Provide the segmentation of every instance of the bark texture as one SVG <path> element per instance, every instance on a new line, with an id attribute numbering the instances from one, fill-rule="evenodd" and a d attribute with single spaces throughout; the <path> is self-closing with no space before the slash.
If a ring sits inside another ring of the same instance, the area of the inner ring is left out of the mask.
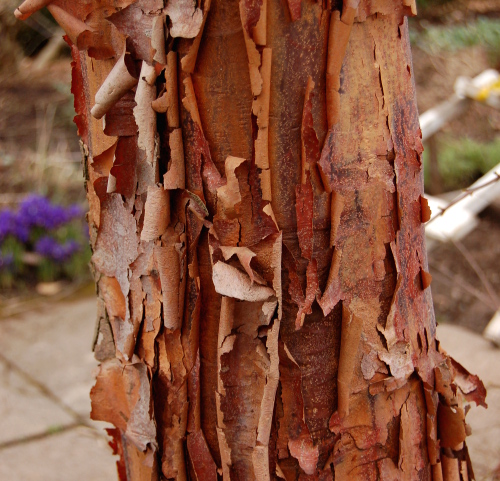
<path id="1" fill-rule="evenodd" d="M 113 423 L 112 437 L 121 481 L 184 480 L 427 480 L 464 481 L 474 477 L 466 448 L 465 401 L 484 405 L 485 390 L 481 382 L 447 356 L 436 340 L 423 226 L 430 214 L 422 190 L 421 135 L 418 123 L 406 16 L 416 14 L 413 0 L 345 0 L 343 4 L 323 0 L 26 0 L 15 13 L 22 19 L 45 5 L 65 30 L 73 53 L 73 94 L 85 160 L 84 170 L 90 210 L 88 216 L 99 307 L 95 352 L 101 366 L 92 393 L 92 418 Z"/>

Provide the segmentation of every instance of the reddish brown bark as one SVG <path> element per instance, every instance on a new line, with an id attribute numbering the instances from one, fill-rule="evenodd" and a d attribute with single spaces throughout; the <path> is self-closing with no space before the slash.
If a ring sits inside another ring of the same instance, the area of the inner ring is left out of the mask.
<path id="1" fill-rule="evenodd" d="M 406 16 L 416 13 L 414 3 L 397 0 L 326 2 L 310 0 L 203 0 L 26 0 L 15 13 L 23 19 L 45 4 L 66 30 L 72 50 L 76 120 L 83 143 L 93 265 L 99 296 L 98 336 L 94 350 L 101 365 L 92 394 L 92 418 L 112 422 L 117 428 L 111 431 L 121 480 L 376 480 L 467 480 L 473 476 L 467 452 L 464 401 L 484 405 L 485 392 L 482 383 L 443 353 L 436 339 L 422 222 L 430 217 L 422 191 L 422 145 L 415 100 Z"/>

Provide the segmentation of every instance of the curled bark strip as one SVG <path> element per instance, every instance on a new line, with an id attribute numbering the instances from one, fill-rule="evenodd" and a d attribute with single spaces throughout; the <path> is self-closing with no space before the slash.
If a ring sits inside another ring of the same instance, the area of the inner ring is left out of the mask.
<path id="1" fill-rule="evenodd" d="M 30 16 L 37 11 L 50 4 L 54 0 L 25 0 L 15 11 L 14 13 L 17 19 L 22 20 L 26 20 Z"/>
<path id="2" fill-rule="evenodd" d="M 164 175 L 163 182 L 165 190 L 180 189 L 185 189 L 185 173 L 184 152 L 182 136 L 182 129 L 174 129 L 169 135 L 169 144 L 171 156 L 171 159 L 168 171 Z"/>
<path id="3" fill-rule="evenodd" d="M 172 51 L 167 54 L 167 65 L 165 69 L 166 87 L 166 91 L 158 98 L 152 102 L 152 106 L 155 111 L 161 113 L 167 113 L 167 123 L 170 128 L 179 128 L 179 109 L 178 98 L 177 75 L 177 56 L 176 52 Z"/>
<path id="4" fill-rule="evenodd" d="M 254 41 L 257 45 L 261 46 L 265 46 L 267 42 L 267 6 L 268 0 L 262 0 L 261 2 L 259 16 L 258 20 L 253 28 L 252 35 Z"/>
<path id="5" fill-rule="evenodd" d="M 100 280 L 99 285 L 103 295 L 106 304 L 108 308 L 108 314 L 110 318 L 117 318 L 124 322 L 126 315 L 126 308 L 125 297 L 121 291 L 119 284 L 115 278 L 103 276 Z"/>
<path id="6" fill-rule="evenodd" d="M 54 4 L 48 6 L 48 9 L 56 21 L 65 32 L 70 39 L 74 45 L 80 46 L 78 40 L 81 34 L 86 31 L 89 31 L 90 29 L 84 22 L 65 11 L 65 10 Z"/>
<path id="7" fill-rule="evenodd" d="M 200 129 L 202 129 L 201 121 L 198 109 L 195 93 L 191 77 L 189 76 L 184 79 L 185 96 L 182 100 L 183 105 L 189 113 L 194 122 L 197 124 Z"/>
<path id="8" fill-rule="evenodd" d="M 124 360 L 130 360 L 134 351 L 139 325 L 132 316 L 135 312 L 130 313 L 126 301 L 125 297 L 116 278 L 103 276 L 99 282 L 99 289 L 105 303 L 109 320 L 112 330 L 112 336 L 116 350 L 115 356 Z M 140 292 L 142 303 L 142 288 Z"/>
<path id="9" fill-rule="evenodd" d="M 88 16 L 92 12 L 97 8 L 100 7 L 109 15 L 119 9 L 124 8 L 138 0 L 99 0 L 99 6 L 96 6 L 95 2 L 86 0 L 77 2 L 70 0 L 25 0 L 16 10 L 14 13 L 19 20 L 24 20 L 34 13 L 42 8 L 51 4 L 52 3 L 56 4 L 65 10 L 70 14 L 84 21 Z"/>
<path id="10" fill-rule="evenodd" d="M 121 194 L 128 199 L 133 199 L 136 193 L 137 177 L 136 153 L 137 145 L 136 137 L 119 137 L 116 147 L 113 165 L 109 171 L 107 189 L 107 193 L 117 193 Z"/>
<path id="11" fill-rule="evenodd" d="M 422 288 L 425 289 L 430 286 L 432 280 L 432 276 L 429 272 L 425 272 L 422 268 L 420 272 L 421 276 Z"/>
<path id="12" fill-rule="evenodd" d="M 234 255 L 236 255 L 241 265 L 250 278 L 252 283 L 256 282 L 262 285 L 265 285 L 265 281 L 252 269 L 251 264 L 251 260 L 257 255 L 247 247 L 240 247 L 220 246 L 220 249 L 223 255 L 225 260 L 227 261 Z"/>
<path id="13" fill-rule="evenodd" d="M 71 64 L 72 68 L 72 76 L 71 91 L 74 97 L 74 107 L 76 115 L 74 121 L 77 127 L 78 134 L 84 144 L 88 144 L 88 113 L 86 103 L 84 80 L 82 70 L 82 62 L 79 51 L 75 45 L 70 45 L 72 58 L 73 60 Z"/>
<path id="14" fill-rule="evenodd" d="M 92 406 L 91 419 L 111 422 L 125 433 L 126 438 L 136 445 L 141 451 L 145 451 L 148 445 L 156 446 L 156 431 L 153 420 L 149 417 L 151 397 L 150 385 L 145 364 L 138 362 L 128 365 L 123 365 L 118 359 L 107 361 L 101 364 L 96 383 L 91 392 Z M 111 397 L 109 393 L 114 393 Z"/>
<path id="15" fill-rule="evenodd" d="M 274 289 L 253 283 L 249 276 L 248 276 L 236 268 L 222 262 L 216 262 L 213 267 L 213 280 L 216 292 L 222 295 L 252 302 L 264 301 L 274 295 Z"/>
<path id="16" fill-rule="evenodd" d="M 312 306 L 315 299 L 320 294 L 316 259 L 312 259 L 308 264 L 306 274 L 306 278 L 307 282 L 305 295 L 304 295 L 297 276 L 293 273 L 290 273 L 290 287 L 289 292 L 292 299 L 298 306 L 297 317 L 296 315 L 295 326 L 296 330 L 300 329 L 303 326 L 306 315 L 312 313 Z"/>
<path id="17" fill-rule="evenodd" d="M 428 200 L 424 197 L 420 195 L 421 211 L 422 211 L 421 218 L 422 223 L 425 223 L 429 221 L 431 217 L 431 210 L 428 204 Z"/>
<path id="18" fill-rule="evenodd" d="M 245 1 L 240 1 L 239 5 L 240 7 L 240 14 L 243 27 L 243 31 L 247 52 L 252 94 L 256 97 L 260 95 L 263 87 L 263 80 L 260 72 L 260 68 L 262 60 L 259 52 L 250 30 L 251 25 L 255 24 L 252 18 L 253 9 L 254 11 L 255 9 L 260 17 L 260 8 L 249 9 Z"/>
<path id="19" fill-rule="evenodd" d="M 326 317 L 345 296 L 342 290 L 340 275 L 340 269 L 342 257 L 342 251 L 339 247 L 335 247 L 331 263 L 326 286 L 321 296 L 317 301 Z M 332 228 L 333 230 L 334 219 L 333 215 L 334 211 L 332 208 Z M 334 194 L 333 198 L 338 197 Z"/>
<path id="20" fill-rule="evenodd" d="M 264 4 L 263 0 L 241 0 L 239 4 L 240 15 L 243 27 L 249 36 L 253 39 L 254 29 L 257 24 L 262 18 L 262 9 Z"/>
<path id="21" fill-rule="evenodd" d="M 197 36 L 201 28 L 203 20 L 203 13 L 201 9 L 196 7 L 196 3 L 191 0 L 169 0 L 164 10 L 164 13 L 169 16 L 172 23 L 169 33 L 173 37 L 193 38 Z"/>
<path id="22" fill-rule="evenodd" d="M 252 454 L 252 459 L 255 476 L 257 481 L 262 481 L 270 479 L 269 457 L 269 443 L 272 426 L 275 402 L 275 398 L 279 382 L 279 365 L 278 340 L 280 325 L 280 320 L 275 320 L 273 326 L 268 332 L 266 346 L 270 361 L 269 367 L 266 376 L 266 384 L 264 388 L 260 409 L 260 414 L 257 433 L 257 441 Z"/>
<path id="23" fill-rule="evenodd" d="M 227 467 L 231 477 L 243 476 L 248 479 L 266 479 L 269 474 L 269 468 L 265 470 L 267 462 L 263 455 L 267 450 L 269 437 L 261 437 L 270 432 L 277 381 L 276 373 L 277 367 L 277 330 L 273 331 L 274 325 L 269 336 L 269 352 L 257 335 L 259 327 L 268 327 L 276 309 L 276 301 L 266 302 L 240 302 L 223 298 L 219 331 L 219 394 L 218 398 L 219 420 L 219 428 L 224 435 L 224 441 L 227 445 L 230 462 Z M 250 381 L 255 388 L 250 396 L 244 394 Z M 237 409 L 233 406 L 231 400 L 237 398 L 243 402 Z M 221 454 L 225 449 L 225 444 L 220 440 Z M 257 463 L 264 460 L 264 465 Z"/>
<path id="24" fill-rule="evenodd" d="M 338 411 L 340 418 L 346 417 L 349 413 L 349 400 L 351 385 L 351 380 L 354 372 L 354 368 L 356 360 L 356 355 L 360 341 L 363 328 L 363 320 L 351 312 L 348 306 L 343 305 L 342 316 L 342 323 L 340 352 L 338 378 Z"/>
<path id="25" fill-rule="evenodd" d="M 151 106 L 156 96 L 156 87 L 154 83 L 156 76 L 154 67 L 149 65 L 144 61 L 142 65 L 139 81 L 136 92 L 135 98 L 136 106 L 134 109 L 134 115 L 138 129 L 138 148 L 143 150 L 146 155 L 146 160 L 156 171 L 156 149 L 155 145 L 157 133 L 156 130 L 156 114 Z"/>
<path id="26" fill-rule="evenodd" d="M 217 467 L 212 458 L 201 430 L 198 430 L 189 434 L 187 438 L 187 447 L 193 467 L 197 481 L 217 481 Z"/>
<path id="27" fill-rule="evenodd" d="M 339 96 L 340 82 L 340 74 L 348 43 L 354 17 L 354 13 L 360 0 L 352 2 L 353 6 L 348 3 L 342 14 L 336 10 L 332 12 L 330 20 L 330 26 L 328 46 L 328 51 L 326 81 L 326 96 L 328 125 L 330 129 L 338 122 L 340 95 Z"/>
<path id="28" fill-rule="evenodd" d="M 155 16 L 153 19 L 152 30 L 151 45 L 155 52 L 153 58 L 153 60 L 161 65 L 165 65 L 167 63 L 167 59 L 165 49 L 165 20 L 163 16 Z"/>
<path id="29" fill-rule="evenodd" d="M 129 476 L 133 479 L 138 479 L 142 481 L 159 481 L 158 474 L 158 465 L 156 457 L 156 450 L 148 447 L 145 452 L 140 451 L 138 448 L 131 443 L 127 441 L 126 437 L 122 437 L 122 442 L 124 449 L 124 455 L 129 472 Z"/>
<path id="30" fill-rule="evenodd" d="M 264 48 L 262 52 L 262 65 L 260 70 L 263 82 L 261 93 L 254 100 L 252 104 L 252 113 L 256 116 L 258 129 L 257 136 L 255 143 L 255 163 L 262 171 L 260 175 L 261 182 L 261 186 L 263 193 L 263 200 L 272 201 L 270 172 L 269 167 L 269 131 L 268 133 L 269 121 L 270 87 L 271 79 L 271 67 L 272 51 L 268 48 Z"/>
<path id="31" fill-rule="evenodd" d="M 163 318 L 164 324 L 167 329 L 175 330 L 181 328 L 182 314 L 182 299 L 180 294 L 182 293 L 181 284 L 182 276 L 180 255 L 174 243 L 172 246 L 169 235 L 169 243 L 164 246 L 155 246 L 155 256 L 160 276 L 163 299 L 163 305 L 164 313 Z"/>
<path id="32" fill-rule="evenodd" d="M 301 159 L 302 167 L 301 184 L 306 183 L 306 172 L 308 172 L 315 177 L 317 176 L 316 169 L 316 164 L 320 157 L 320 150 L 319 141 L 315 132 L 312 111 L 312 103 L 314 84 L 311 77 L 309 77 L 307 82 L 302 117 L 301 134 L 302 152 Z"/>
<path id="33" fill-rule="evenodd" d="M 235 171 L 245 160 L 237 157 L 228 157 L 225 164 L 226 170 L 226 184 L 221 186 L 217 190 L 217 198 L 220 203 L 220 210 L 222 215 L 229 217 L 235 214 L 235 206 L 242 201 L 238 180 Z"/>
<path id="34" fill-rule="evenodd" d="M 128 266 L 138 257 L 137 237 L 135 220 L 132 215 L 125 207 L 120 195 L 116 194 L 101 194 L 101 211 L 100 226 L 92 257 L 92 261 L 99 271 L 110 277 L 116 277 L 121 287 L 123 293 L 126 297 L 129 291 Z"/>
<path id="35" fill-rule="evenodd" d="M 319 456 L 319 451 L 318 446 L 315 446 L 308 427 L 303 418 L 304 408 L 304 401 L 301 389 L 301 384 L 302 380 L 299 366 L 284 343 L 280 342 L 279 346 L 280 360 L 280 375 L 281 395 L 283 406 L 283 415 L 280 421 L 279 438 L 284 442 L 278 454 L 279 458 L 284 458 L 288 457 L 288 452 L 297 460 L 301 469 L 307 474 L 314 474 L 317 464 Z"/>
<path id="36" fill-rule="evenodd" d="M 158 238 L 163 235 L 170 222 L 170 204 L 168 191 L 165 191 L 161 185 L 148 187 L 148 193 L 145 208 L 144 223 L 141 235 L 141 240 L 146 241 L 150 241 Z"/>
<path id="37" fill-rule="evenodd" d="M 144 320 L 141 327 L 141 330 L 136 349 L 136 353 L 151 370 L 155 368 L 155 351 L 156 347 L 155 342 L 161 327 L 161 287 L 159 278 L 157 272 L 152 272 L 151 275 L 142 276 L 141 281 L 145 295 L 144 310 Z"/>
<path id="38" fill-rule="evenodd" d="M 126 50 L 135 60 L 142 60 L 151 65 L 154 63 L 154 58 L 156 53 L 153 44 L 153 37 L 155 33 L 153 28 L 154 20 L 157 16 L 149 13 L 148 3 L 156 3 L 159 8 L 160 2 L 148 2 L 144 0 L 140 0 L 124 9 L 120 10 L 116 13 L 108 17 L 108 21 L 120 32 L 125 39 Z M 121 50 L 116 53 L 120 54 Z"/>
<path id="39" fill-rule="evenodd" d="M 188 74 L 192 74 L 194 71 L 196 65 L 196 61 L 200 45 L 205 24 L 210 8 L 211 0 L 205 0 L 204 5 L 203 14 L 203 18 L 201 26 L 197 35 L 194 39 L 189 49 L 187 54 L 181 59 L 181 65 L 182 71 Z"/>
<path id="40" fill-rule="evenodd" d="M 183 362 L 184 354 L 181 342 L 180 330 L 176 330 L 170 333 L 161 335 L 156 339 L 159 353 L 158 358 L 159 363 L 156 378 L 158 388 L 167 401 L 166 403 L 156 403 L 155 408 L 156 419 L 159 426 L 159 434 L 162 445 L 162 473 L 165 477 L 186 480 L 187 476 L 184 453 L 184 439 L 187 423 L 188 406 L 186 377 L 187 372 Z"/>
<path id="41" fill-rule="evenodd" d="M 287 0 L 289 10 L 291 18 L 292 21 L 296 21 L 300 19 L 301 17 L 301 6 L 302 0 Z"/>
<path id="42" fill-rule="evenodd" d="M 482 406 L 487 409 L 487 405 L 485 401 L 486 397 L 486 390 L 483 383 L 477 375 L 473 375 L 468 371 L 459 363 L 452 358 L 450 358 L 451 365 L 453 370 L 453 378 L 455 383 L 459 388 L 467 401 L 471 402 L 475 402 L 477 406 Z"/>
<path id="43" fill-rule="evenodd" d="M 126 64 L 126 54 L 124 53 L 117 61 L 115 65 L 106 79 L 99 89 L 95 96 L 95 104 L 91 111 L 92 116 L 98 119 L 102 118 L 106 113 L 121 97 L 138 83 L 138 79 L 130 73 L 129 69 Z"/>
<path id="44" fill-rule="evenodd" d="M 421 392 L 412 391 L 401 409 L 401 423 L 400 440 L 401 446 L 399 455 L 398 466 L 404 476 L 411 479 L 412 473 L 422 471 L 428 471 L 427 464 L 427 452 L 422 450 L 420 446 L 423 440 L 425 430 L 425 426 L 422 412 L 419 408 L 419 401 L 422 395 Z"/>

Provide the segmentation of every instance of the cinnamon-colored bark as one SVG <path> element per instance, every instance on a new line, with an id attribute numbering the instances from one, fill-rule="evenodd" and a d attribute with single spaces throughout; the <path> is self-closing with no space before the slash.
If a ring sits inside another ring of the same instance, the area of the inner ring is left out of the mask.
<path id="1" fill-rule="evenodd" d="M 121 481 L 180 480 L 435 480 L 458 481 L 473 478 L 466 445 L 465 403 L 486 404 L 483 384 L 445 354 L 437 343 L 422 223 L 429 219 L 429 209 L 422 195 L 422 146 L 416 106 L 406 16 L 415 14 L 414 2 L 403 0 L 348 0 L 342 3 L 308 0 L 26 0 L 15 12 L 22 20 L 46 5 L 65 30 L 72 49 L 76 122 L 82 139 L 85 178 L 90 208 L 88 217 L 99 306 L 95 353 L 101 365 L 92 394 L 92 418 L 115 424 L 111 431 Z"/>

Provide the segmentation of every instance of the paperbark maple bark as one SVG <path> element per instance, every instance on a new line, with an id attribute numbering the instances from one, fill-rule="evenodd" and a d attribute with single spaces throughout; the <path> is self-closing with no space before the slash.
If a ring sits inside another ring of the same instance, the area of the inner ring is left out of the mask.
<path id="1" fill-rule="evenodd" d="M 413 0 L 348 0 L 344 2 L 304 0 L 25 0 L 15 14 L 22 19 L 45 5 L 64 29 L 73 53 L 73 93 L 84 154 L 84 172 L 90 208 L 88 217 L 99 309 L 95 354 L 101 365 L 92 394 L 92 418 L 113 423 L 112 434 L 120 480 L 386 480 L 467 480 L 473 476 L 467 452 L 464 401 L 484 405 L 485 389 L 480 381 L 447 356 L 436 340 L 423 226 L 430 214 L 422 190 L 421 135 L 418 123 L 406 16 L 416 13 Z"/>

